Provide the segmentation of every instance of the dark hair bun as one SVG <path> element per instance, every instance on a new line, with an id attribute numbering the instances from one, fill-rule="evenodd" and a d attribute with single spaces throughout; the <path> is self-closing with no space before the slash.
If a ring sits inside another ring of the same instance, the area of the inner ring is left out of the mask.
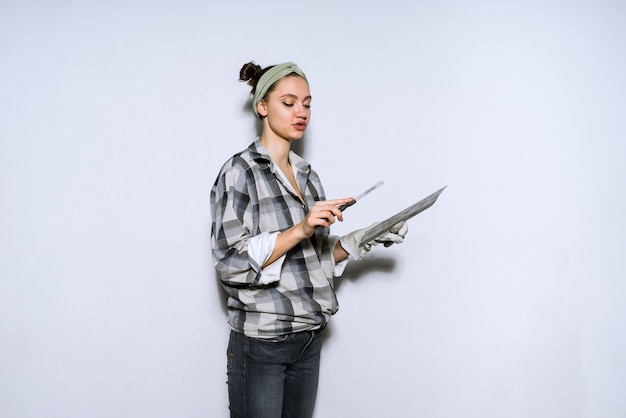
<path id="1" fill-rule="evenodd" d="M 254 88 L 261 76 L 263 71 L 261 66 L 257 65 L 253 60 L 243 65 L 240 71 L 240 75 L 239 77 L 240 81 L 243 81 Z"/>

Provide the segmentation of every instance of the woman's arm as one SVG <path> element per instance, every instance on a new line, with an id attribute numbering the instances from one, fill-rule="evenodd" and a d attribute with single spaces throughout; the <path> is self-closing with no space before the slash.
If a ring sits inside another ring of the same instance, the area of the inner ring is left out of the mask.
<path id="1" fill-rule="evenodd" d="M 270 256 L 262 266 L 266 267 L 281 257 L 303 240 L 312 236 L 316 227 L 322 227 L 327 228 L 338 220 L 343 221 L 342 213 L 337 207 L 353 200 L 352 198 L 346 198 L 323 201 L 318 201 L 309 211 L 303 221 L 284 231 L 278 235 L 274 250 Z M 339 245 L 341 258 L 341 252 L 346 254 L 339 261 L 346 259 L 348 255 Z M 337 245 L 333 251 L 336 258 L 338 254 Z"/>

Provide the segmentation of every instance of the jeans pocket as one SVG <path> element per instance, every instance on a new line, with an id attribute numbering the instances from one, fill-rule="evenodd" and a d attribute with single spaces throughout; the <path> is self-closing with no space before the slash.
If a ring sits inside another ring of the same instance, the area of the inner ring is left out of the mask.
<path id="1" fill-rule="evenodd" d="M 268 338 L 254 338 L 254 341 L 258 342 L 262 344 L 277 344 L 285 341 L 289 338 L 289 334 Z"/>

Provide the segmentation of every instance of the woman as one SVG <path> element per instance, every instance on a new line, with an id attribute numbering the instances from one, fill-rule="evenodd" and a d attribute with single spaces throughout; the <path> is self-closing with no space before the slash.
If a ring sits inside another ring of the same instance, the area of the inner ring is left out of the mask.
<path id="1" fill-rule="evenodd" d="M 240 80 L 252 85 L 253 111 L 263 124 L 262 133 L 248 148 L 230 158 L 223 166 L 211 190 L 212 248 L 216 271 L 228 295 L 228 320 L 231 332 L 227 353 L 228 382 L 231 417 L 312 417 L 317 390 L 322 333 L 329 319 L 338 309 L 332 279 L 341 274 L 349 257 L 360 258 L 379 242 L 389 245 L 402 242 L 408 228 L 404 223 L 364 246 L 358 246 L 365 229 L 355 231 L 341 238 L 329 235 L 329 226 L 344 219 L 338 207 L 353 200 L 349 198 L 327 200 L 318 176 L 305 161 L 291 150 L 291 142 L 302 139 L 311 117 L 311 96 L 306 76 L 298 66 L 290 62 L 264 68 L 250 62 L 241 67 Z"/>

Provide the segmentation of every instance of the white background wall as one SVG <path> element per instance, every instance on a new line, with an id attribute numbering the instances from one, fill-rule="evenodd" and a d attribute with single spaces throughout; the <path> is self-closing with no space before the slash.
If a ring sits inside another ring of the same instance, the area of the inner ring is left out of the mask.
<path id="1" fill-rule="evenodd" d="M 380 179 L 387 185 L 347 212 L 345 222 L 333 230 L 339 234 L 381 219 L 444 185 L 449 186 L 435 206 L 412 220 L 406 243 L 389 249 L 376 248 L 366 261 L 353 263 L 337 287 L 342 309 L 332 320 L 324 350 L 316 417 L 541 418 L 620 418 L 626 416 L 626 212 L 625 79 L 626 3 L 619 1 L 327 1 L 62 1 L 0 2 L 0 414 L 4 418 L 175 418 L 227 417 L 225 350 L 228 333 L 223 298 L 212 269 L 209 245 L 209 189 L 222 162 L 251 142 L 257 132 L 248 107 L 248 87 L 236 80 L 241 65 L 251 59 L 264 66 L 292 59 L 308 73 L 313 96 L 313 121 L 300 150 L 319 172 L 330 198 L 355 195 Z"/>

